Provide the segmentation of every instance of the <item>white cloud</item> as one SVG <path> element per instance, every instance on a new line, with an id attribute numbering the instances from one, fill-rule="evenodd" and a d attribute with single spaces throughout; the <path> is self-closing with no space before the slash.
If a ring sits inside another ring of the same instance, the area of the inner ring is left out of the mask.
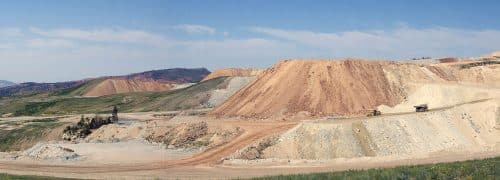
<path id="1" fill-rule="evenodd" d="M 115 29 L 96 29 L 92 30 L 72 29 L 66 29 L 44 30 L 37 28 L 30 28 L 31 32 L 43 36 L 48 37 L 70 39 L 90 41 L 101 42 L 124 43 L 146 44 L 153 45 L 164 45 L 168 44 L 168 43 L 164 36 L 163 36 L 145 31 L 139 30 Z"/>
<path id="2" fill-rule="evenodd" d="M 0 37 L 14 37 L 21 36 L 23 35 L 21 29 L 17 28 L 14 28 L 10 27 L 8 28 L 0 28 Z"/>
<path id="3" fill-rule="evenodd" d="M 30 28 L 31 33 L 22 34 L 26 29 L 13 30 L 9 32 L 20 32 L 22 37 L 0 39 L 0 77 L 6 79 L 20 82 L 25 81 L 54 81 L 71 80 L 104 75 L 115 75 L 146 70 L 177 67 L 207 67 L 212 69 L 228 67 L 266 67 L 270 66 L 280 59 L 297 58 L 337 58 L 348 57 L 387 58 L 406 58 L 426 56 L 477 56 L 490 51 L 500 49 L 500 30 L 465 30 L 446 28 L 438 28 L 416 29 L 403 26 L 390 30 L 357 31 L 335 32 L 319 32 L 303 30 L 293 30 L 259 27 L 250 28 L 260 37 L 238 38 L 233 35 L 218 39 L 214 38 L 194 39 L 169 38 L 165 35 L 142 30 L 114 29 L 110 28 L 85 30 L 81 29 L 44 29 Z M 32 73 L 19 74 L 20 70 L 27 71 Z M 54 67 L 61 69 L 54 73 Z"/>
<path id="4" fill-rule="evenodd" d="M 182 25 L 177 25 L 172 28 L 176 29 L 181 30 L 186 32 L 190 34 L 215 34 L 216 30 L 217 29 L 208 26 L 191 24 L 180 24 Z"/>
<path id="5" fill-rule="evenodd" d="M 328 33 L 299 30 L 290 30 L 261 27 L 256 27 L 250 28 L 251 31 L 263 34 L 293 43 L 309 47 L 322 49 L 327 52 L 326 56 L 345 57 L 393 58 L 405 58 L 421 56 L 477 56 L 482 53 L 497 49 L 500 49 L 500 44 L 495 42 L 500 42 L 500 31 L 496 30 L 464 30 L 438 27 L 438 28 L 415 29 L 402 26 L 392 30 L 354 31 L 349 31 L 334 33 Z"/>
<path id="6" fill-rule="evenodd" d="M 68 48 L 73 47 L 76 45 L 71 41 L 63 39 L 42 39 L 36 38 L 38 39 L 32 39 L 27 42 L 27 46 L 29 47 L 38 48 Z"/>

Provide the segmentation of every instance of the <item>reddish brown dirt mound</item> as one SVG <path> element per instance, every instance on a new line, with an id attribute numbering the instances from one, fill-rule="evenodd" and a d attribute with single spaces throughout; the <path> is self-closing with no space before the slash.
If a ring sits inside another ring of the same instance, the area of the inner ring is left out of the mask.
<path id="1" fill-rule="evenodd" d="M 336 61 L 318 60 L 293 60 L 291 61 L 282 61 L 262 73 L 257 80 L 233 96 L 224 103 L 212 111 L 210 114 L 224 116 L 237 116 L 267 118 L 275 116 L 290 115 L 298 113 L 302 111 L 307 111 L 311 115 L 327 115 L 363 113 L 370 109 L 374 109 L 379 105 L 383 104 L 390 105 L 395 105 L 402 99 L 402 95 L 395 88 L 391 88 L 391 83 L 387 80 L 382 67 L 391 63 L 390 62 L 355 60 Z"/>
<path id="2" fill-rule="evenodd" d="M 223 76 L 256 76 L 264 70 L 252 68 L 229 68 L 227 69 L 223 69 L 217 70 L 211 73 L 202 80 L 203 81 Z"/>
<path id="3" fill-rule="evenodd" d="M 172 84 L 164 83 L 152 80 L 145 80 L 123 79 L 106 79 L 100 83 L 95 86 L 84 94 L 84 96 L 101 96 L 114 94 L 121 93 L 138 92 L 159 91 L 163 91 L 170 90 L 173 86 Z"/>

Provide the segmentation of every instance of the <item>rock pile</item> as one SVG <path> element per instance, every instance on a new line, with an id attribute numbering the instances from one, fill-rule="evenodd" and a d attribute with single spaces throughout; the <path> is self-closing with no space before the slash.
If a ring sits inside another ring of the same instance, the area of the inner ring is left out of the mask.
<path id="1" fill-rule="evenodd" d="M 71 160 L 79 158 L 80 156 L 74 152 L 74 150 L 57 145 L 51 144 L 37 143 L 39 144 L 37 144 L 31 148 L 23 152 L 20 157 L 24 157 L 33 159 L 38 160 Z"/>

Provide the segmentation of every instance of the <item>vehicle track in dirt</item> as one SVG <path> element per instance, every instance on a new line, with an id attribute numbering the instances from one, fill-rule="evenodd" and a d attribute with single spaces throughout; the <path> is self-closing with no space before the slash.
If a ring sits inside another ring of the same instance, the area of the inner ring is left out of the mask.
<path id="1" fill-rule="evenodd" d="M 93 166 L 85 165 L 65 165 L 43 164 L 35 164 L 7 161 L 0 161 L 0 169 L 4 170 L 15 171 L 44 172 L 59 173 L 73 173 L 77 174 L 96 173 L 113 173 L 137 171 L 159 170 L 179 167 L 205 165 L 212 166 L 221 163 L 223 159 L 232 153 L 249 145 L 250 145 L 258 140 L 276 133 L 280 133 L 292 128 L 299 123 L 297 122 L 271 123 L 265 123 L 261 124 L 257 122 L 248 123 L 237 123 L 244 131 L 242 134 L 231 141 L 221 146 L 210 149 L 202 153 L 197 154 L 191 157 L 177 160 L 162 160 L 155 162 L 131 164 L 116 164 L 111 165 L 101 164 Z"/>

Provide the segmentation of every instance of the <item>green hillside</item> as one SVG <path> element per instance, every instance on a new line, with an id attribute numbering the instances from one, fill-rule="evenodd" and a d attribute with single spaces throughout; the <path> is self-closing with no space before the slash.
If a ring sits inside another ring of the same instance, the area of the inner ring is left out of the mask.
<path id="1" fill-rule="evenodd" d="M 206 108 L 206 103 L 210 97 L 209 92 L 211 90 L 223 88 L 227 85 L 227 77 L 221 77 L 202 82 L 186 88 L 163 92 L 148 92 L 120 94 L 98 97 L 74 97 L 93 84 L 99 82 L 96 80 L 70 90 L 56 92 L 46 97 L 40 98 L 39 96 L 25 97 L 13 97 L 9 99 L 0 100 L 0 114 L 4 114 L 11 113 L 15 116 L 46 115 L 72 114 L 89 113 L 105 113 L 110 112 L 113 106 L 118 106 L 122 112 L 162 111 L 181 110 L 185 109 L 202 108 Z"/>

